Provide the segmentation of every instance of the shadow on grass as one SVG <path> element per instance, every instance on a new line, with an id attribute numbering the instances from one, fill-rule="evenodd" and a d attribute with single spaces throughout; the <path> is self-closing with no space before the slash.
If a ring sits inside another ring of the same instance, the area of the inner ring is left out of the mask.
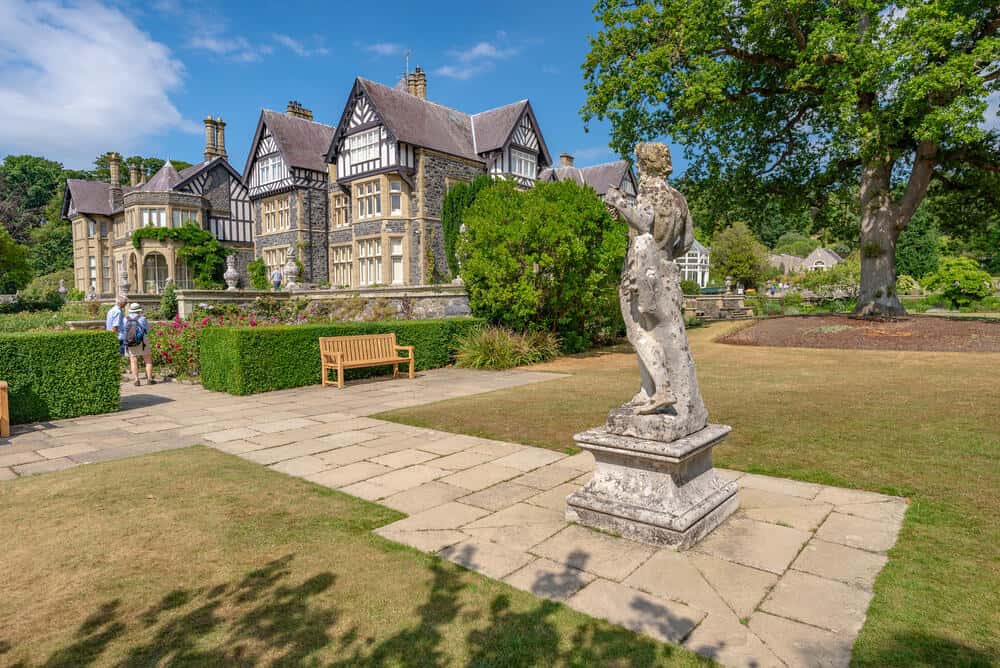
<path id="1" fill-rule="evenodd" d="M 16 667 L 70 668 L 97 664 L 128 668 L 144 666 L 296 666 L 303 665 L 379 667 L 383 666 L 432 667 L 456 665 L 451 653 L 465 643 L 469 666 L 608 665 L 638 667 L 659 665 L 681 650 L 593 620 L 574 626 L 560 625 L 553 617 L 562 606 L 544 599 L 525 611 L 515 611 L 507 594 L 496 595 L 490 603 L 488 624 L 475 624 L 481 612 L 463 606 L 459 595 L 470 583 L 467 573 L 435 559 L 430 567 L 433 578 L 428 598 L 415 609 L 416 623 L 383 639 L 366 637 L 356 626 L 334 635 L 332 629 L 345 617 L 363 613 L 314 600 L 334 585 L 338 576 L 323 571 L 296 585 L 290 583 L 292 555 L 288 555 L 246 575 L 241 581 L 199 588 L 174 590 L 137 615 L 124 611 L 120 599 L 104 602 L 78 626 L 73 641 L 58 649 L 41 663 L 22 661 Z M 0 656 L 18 649 L 0 639 Z M 472 623 L 479 627 L 466 632 L 458 628 Z M 125 657 L 113 659 L 107 653 Z"/>

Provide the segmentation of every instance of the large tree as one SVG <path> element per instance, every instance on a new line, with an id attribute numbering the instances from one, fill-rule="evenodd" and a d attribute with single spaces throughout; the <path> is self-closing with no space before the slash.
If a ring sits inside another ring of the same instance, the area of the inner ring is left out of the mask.
<path id="1" fill-rule="evenodd" d="M 958 164 L 997 171 L 999 138 L 983 127 L 988 95 L 1000 89 L 1000 4 L 995 0 L 912 0 L 892 3 L 875 0 L 657 0 L 599 0 L 594 10 L 604 29 L 594 37 L 584 67 L 588 99 L 582 111 L 585 121 L 603 117 L 611 121 L 613 147 L 626 156 L 638 140 L 669 135 L 686 145 L 696 166 L 717 172 L 753 174 L 759 180 L 801 184 L 804 190 L 842 189 L 849 183 L 857 184 L 860 209 L 861 286 L 857 312 L 863 315 L 896 315 L 904 312 L 895 292 L 895 245 L 938 172 Z"/>

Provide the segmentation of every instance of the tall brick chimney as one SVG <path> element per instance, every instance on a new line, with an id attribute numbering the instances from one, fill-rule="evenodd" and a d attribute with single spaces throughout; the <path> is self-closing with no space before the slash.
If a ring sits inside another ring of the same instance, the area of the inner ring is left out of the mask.
<path id="1" fill-rule="evenodd" d="M 407 74 L 406 80 L 407 88 L 407 92 L 412 95 L 416 95 L 416 74 L 412 72 Z"/>
<path id="2" fill-rule="evenodd" d="M 574 166 L 574 156 L 571 154 L 565 152 L 560 154 L 561 167 L 570 167 Z"/>
<path id="3" fill-rule="evenodd" d="M 136 161 L 129 164 L 129 176 L 130 186 L 134 187 L 140 184 L 140 170 L 139 166 Z"/>
<path id="4" fill-rule="evenodd" d="M 112 211 L 120 209 L 123 204 L 123 195 L 121 183 L 121 156 L 115 152 L 109 152 L 107 155 L 110 175 L 109 182 L 110 186 L 109 191 L 109 203 Z"/>
<path id="5" fill-rule="evenodd" d="M 294 100 L 290 100 L 286 108 L 286 113 L 291 116 L 311 121 L 313 120 L 313 111 L 303 107 L 300 102 Z"/>
<path id="6" fill-rule="evenodd" d="M 220 116 L 215 119 L 215 137 L 216 155 L 224 158 L 228 158 L 225 143 L 225 123 Z"/>
<path id="7" fill-rule="evenodd" d="M 217 155 L 215 121 L 209 114 L 204 120 L 205 136 L 204 159 L 206 163 Z"/>
<path id="8" fill-rule="evenodd" d="M 422 99 L 427 99 L 427 90 L 426 73 L 422 70 L 420 66 L 417 66 L 413 75 L 414 79 L 414 89 L 413 94 Z"/>

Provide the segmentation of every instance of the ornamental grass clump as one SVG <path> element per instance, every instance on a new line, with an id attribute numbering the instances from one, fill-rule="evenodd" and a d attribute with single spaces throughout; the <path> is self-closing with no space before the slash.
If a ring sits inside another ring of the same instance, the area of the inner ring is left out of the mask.
<path id="1" fill-rule="evenodd" d="M 549 332 L 531 332 L 520 334 L 504 327 L 485 327 L 468 333 L 459 339 L 456 355 L 456 363 L 459 367 L 485 369 L 507 369 L 519 366 L 544 362 L 559 355 L 559 339 Z"/>

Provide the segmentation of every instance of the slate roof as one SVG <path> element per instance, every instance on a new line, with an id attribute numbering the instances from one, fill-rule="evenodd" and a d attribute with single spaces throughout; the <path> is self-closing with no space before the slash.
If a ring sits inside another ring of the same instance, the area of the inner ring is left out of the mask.
<path id="1" fill-rule="evenodd" d="M 540 174 L 540 180 L 573 180 L 582 185 L 586 184 L 591 186 L 599 196 L 604 196 L 610 187 L 620 185 L 630 167 L 628 161 L 620 160 L 613 162 L 584 167 L 574 167 L 562 166 L 543 170 Z"/>
<path id="2" fill-rule="evenodd" d="M 335 130 L 332 126 L 292 116 L 288 114 L 265 109 L 262 113 L 261 122 L 267 127 L 274 139 L 284 160 L 289 166 L 302 168 L 325 173 L 327 169 L 325 154 L 331 143 Z M 248 158 L 247 170 L 252 162 L 261 131 L 260 125 Z"/>
<path id="3" fill-rule="evenodd" d="M 511 134 L 515 125 L 521 117 L 528 103 L 526 99 L 517 102 L 475 114 L 471 117 L 474 130 L 475 142 L 475 149 L 479 154 L 502 148 Z"/>
<path id="4" fill-rule="evenodd" d="M 75 179 L 67 179 L 67 191 L 72 200 L 74 208 L 78 213 L 110 216 L 112 212 L 110 197 L 110 185 L 106 182 Z"/>
<path id="5" fill-rule="evenodd" d="M 150 180 L 134 189 L 146 192 L 170 192 L 181 180 L 181 176 L 168 159 L 161 167 L 150 179 Z"/>
<path id="6" fill-rule="evenodd" d="M 358 81 L 371 100 L 384 124 L 399 141 L 482 162 L 482 158 L 475 151 L 472 133 L 472 123 L 469 115 L 410 94 L 360 77 Z"/>

